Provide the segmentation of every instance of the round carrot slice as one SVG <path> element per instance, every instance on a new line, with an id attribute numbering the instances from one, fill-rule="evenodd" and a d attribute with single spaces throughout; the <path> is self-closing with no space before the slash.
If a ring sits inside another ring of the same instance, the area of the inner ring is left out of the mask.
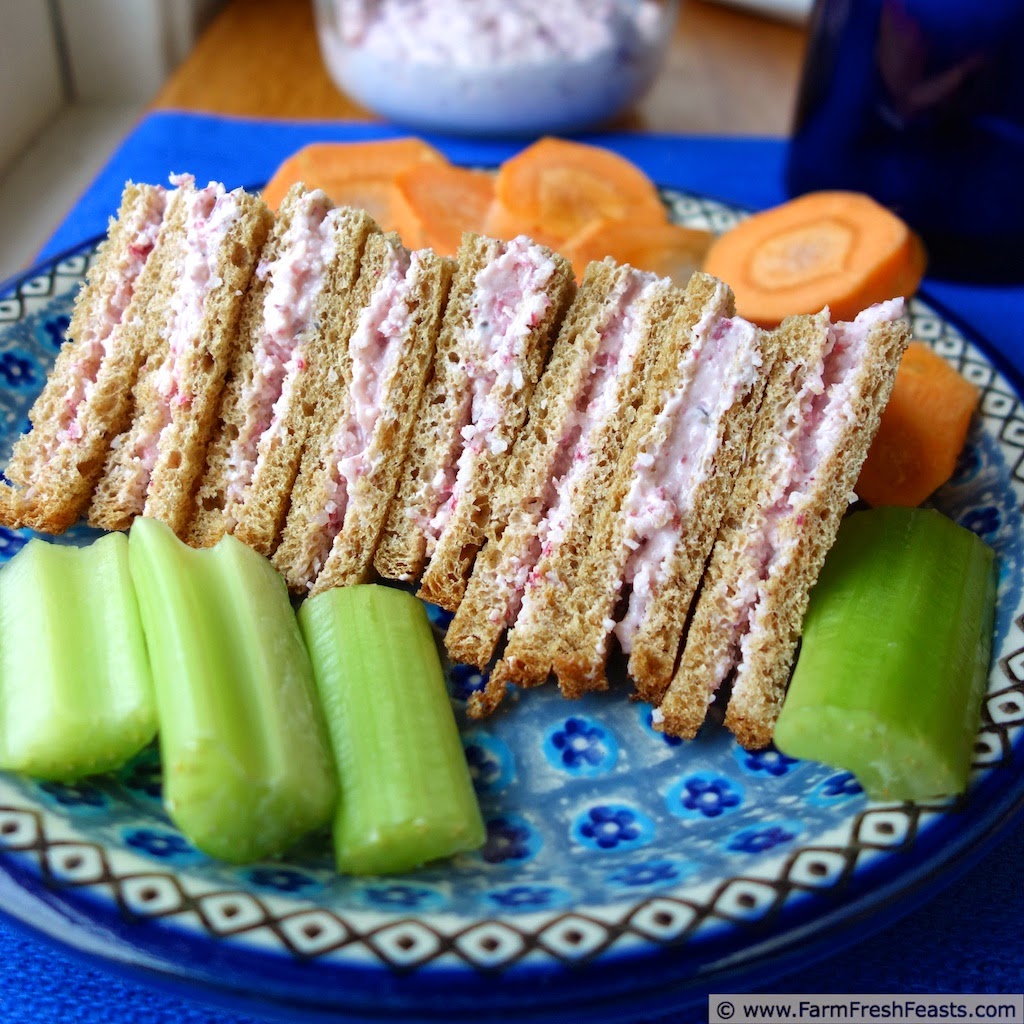
<path id="1" fill-rule="evenodd" d="M 789 315 L 813 313 L 829 305 L 834 319 L 852 319 L 865 306 L 895 296 L 915 293 L 924 271 L 924 251 L 919 240 L 901 219 L 863 193 L 831 191 L 810 193 L 747 219 L 712 243 L 703 269 L 727 282 L 735 292 L 737 313 L 763 326 L 772 328 Z"/>
<path id="2" fill-rule="evenodd" d="M 669 277 L 680 286 L 685 286 L 694 271 L 700 269 L 713 236 L 708 232 L 672 224 L 637 224 L 630 221 L 604 220 L 591 223 L 563 245 L 562 251 L 572 262 L 576 275 L 581 281 L 588 263 L 610 256 L 620 263 Z"/>
<path id="3" fill-rule="evenodd" d="M 630 161 L 606 149 L 562 139 L 542 138 L 502 164 L 496 182 L 496 201 L 499 208 L 492 223 L 501 223 L 520 232 L 568 239 L 588 223 L 597 219 L 630 220 L 634 223 L 665 223 L 667 219 L 665 208 L 653 183 Z"/>

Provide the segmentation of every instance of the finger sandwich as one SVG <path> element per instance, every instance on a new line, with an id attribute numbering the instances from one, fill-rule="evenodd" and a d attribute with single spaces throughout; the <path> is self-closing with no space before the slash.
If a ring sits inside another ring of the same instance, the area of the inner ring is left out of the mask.
<path id="1" fill-rule="evenodd" d="M 818 315 L 788 318 L 775 333 L 778 352 L 731 506 L 721 527 L 676 673 L 653 718 L 657 728 L 676 736 L 693 737 L 704 721 L 709 706 L 732 680 L 724 721 L 745 748 L 754 749 L 768 745 L 786 688 L 809 596 L 853 494 L 856 481 L 891 391 L 898 364 L 909 339 L 909 329 L 902 319 L 903 299 L 895 299 L 866 309 L 852 322 L 831 323 L 827 309 Z"/>
<path id="2" fill-rule="evenodd" d="M 263 555 L 270 556 L 279 538 L 314 408 L 327 400 L 341 377 L 340 340 L 367 238 L 378 229 L 366 212 L 336 207 L 323 192 L 296 185 L 286 195 L 256 269 L 241 315 L 240 336 L 220 405 L 219 420 L 210 446 L 189 529 L 189 541 L 198 546 L 210 546 L 228 531 Z"/>
<path id="3" fill-rule="evenodd" d="M 435 353 L 431 376 L 425 389 L 398 493 L 393 503 L 374 559 L 377 572 L 390 579 L 421 580 L 420 596 L 452 611 L 456 610 L 491 514 L 491 495 L 499 486 L 510 450 L 525 419 L 528 405 L 561 321 L 576 289 L 570 262 L 522 236 L 507 243 L 467 233 L 457 254 L 458 264 Z"/>
<path id="4" fill-rule="evenodd" d="M 191 176 L 183 175 L 171 179 L 178 186 L 170 196 L 156 267 L 158 276 L 133 340 L 146 355 L 131 395 L 131 423 L 113 438 L 88 513 L 90 525 L 110 530 L 125 529 L 137 515 L 159 518 L 182 536 L 192 515 L 195 486 L 205 464 L 206 450 L 229 364 L 238 341 L 238 324 L 244 296 L 272 222 L 272 214 L 261 199 L 240 190 L 229 191 L 216 182 L 197 190 Z"/>
<path id="5" fill-rule="evenodd" d="M 16 442 L 5 475 L 14 487 L 4 489 L 5 500 L 0 507 L 0 521 L 12 529 L 27 526 L 46 533 L 61 533 L 83 516 L 104 465 L 111 440 L 126 428 L 131 414 L 131 394 L 151 336 L 145 320 L 159 285 L 165 252 L 173 246 L 172 231 L 163 231 L 169 196 L 164 187 L 127 183 L 116 218 L 110 221 L 107 237 L 101 245 L 75 303 L 68 334 L 43 389 L 29 413 L 31 430 Z"/>
<path id="6" fill-rule="evenodd" d="M 334 586 L 365 581 L 371 577 L 374 552 L 399 481 L 410 439 L 417 426 L 415 416 L 431 364 L 455 263 L 425 250 L 409 252 L 394 235 L 372 234 L 367 240 L 360 270 L 344 324 L 338 335 L 339 357 L 338 379 L 318 400 L 309 428 L 280 543 L 272 559 L 294 592 L 315 593 Z"/>
<path id="7" fill-rule="evenodd" d="M 734 296 L 725 284 L 699 272 L 692 277 L 658 357 L 637 416 L 596 519 L 593 541 L 567 600 L 561 630 L 569 640 L 555 667 L 563 693 L 571 697 L 606 685 L 605 668 L 613 635 L 629 658 L 628 669 L 637 697 L 657 704 L 672 678 L 684 625 L 732 491 L 765 386 L 769 355 L 766 333 L 734 314 Z"/>
<path id="8" fill-rule="evenodd" d="M 549 362 L 531 400 L 527 424 L 513 449 L 502 485 L 496 493 L 490 536 L 479 554 L 465 595 L 446 636 L 451 657 L 483 667 L 489 662 L 506 627 L 513 627 L 502 659 L 491 673 L 486 691 L 475 695 L 471 707 L 477 715 L 494 709 L 511 681 L 527 686 L 547 680 L 560 647 L 558 604 L 565 599 L 590 539 L 598 496 L 607 488 L 616 457 L 633 422 L 654 353 L 659 349 L 682 294 L 665 279 L 609 262 L 591 263 L 564 321 Z"/>

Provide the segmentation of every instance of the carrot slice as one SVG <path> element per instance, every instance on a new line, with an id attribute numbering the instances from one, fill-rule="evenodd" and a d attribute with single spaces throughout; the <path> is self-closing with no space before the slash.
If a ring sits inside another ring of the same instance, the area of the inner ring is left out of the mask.
<path id="1" fill-rule="evenodd" d="M 765 327 L 776 327 L 787 315 L 813 313 L 828 305 L 836 319 L 851 319 L 864 307 L 897 295 L 911 296 L 917 289 L 924 270 L 924 251 L 919 240 L 903 221 L 863 193 L 813 192 L 751 217 L 720 237 L 710 248 L 703 269 L 729 283 L 735 292 L 737 313 Z"/>
<path id="2" fill-rule="evenodd" d="M 292 184 L 300 180 L 311 188 L 322 188 L 336 203 L 367 210 L 384 230 L 395 230 L 396 220 L 393 206 L 395 177 L 409 166 L 423 162 L 448 163 L 443 155 L 421 139 L 411 137 L 391 140 L 344 143 L 317 143 L 306 146 L 287 158 L 275 172 L 263 191 L 263 199 L 275 210 Z"/>
<path id="3" fill-rule="evenodd" d="M 636 224 L 665 224 L 667 219 L 666 211 L 655 186 L 640 169 L 624 158 L 606 149 L 562 139 L 543 138 L 503 163 L 495 183 L 496 202 L 488 219 L 488 231 L 506 239 L 522 232 L 533 237 L 566 240 L 592 221 L 599 219 L 629 220 Z"/>
<path id="4" fill-rule="evenodd" d="M 396 176 L 393 206 L 397 228 L 406 245 L 415 248 L 431 247 L 438 255 L 454 256 L 460 244 L 463 232 L 470 231 L 481 233 L 494 195 L 494 179 L 491 175 L 447 164 L 420 162 L 406 168 Z"/>
<path id="5" fill-rule="evenodd" d="M 562 246 L 562 252 L 572 262 L 577 278 L 581 279 L 589 262 L 611 256 L 619 263 L 627 263 L 640 270 L 652 271 L 662 276 L 668 276 L 681 286 L 685 286 L 694 271 L 700 269 L 713 238 L 710 232 L 688 228 L 673 224 L 635 224 L 631 221 L 599 220 L 585 227 Z"/>
<path id="6" fill-rule="evenodd" d="M 979 401 L 979 391 L 925 344 L 913 341 L 907 348 L 898 371 L 890 400 L 882 416 L 880 426 L 861 472 L 856 489 L 857 494 L 873 505 L 917 506 L 951 477 L 965 442 L 972 415 Z"/>

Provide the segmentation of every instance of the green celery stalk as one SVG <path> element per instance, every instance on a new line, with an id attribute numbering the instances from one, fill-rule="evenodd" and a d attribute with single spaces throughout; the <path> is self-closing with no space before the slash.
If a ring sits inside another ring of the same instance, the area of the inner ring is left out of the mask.
<path id="1" fill-rule="evenodd" d="M 151 676 L 136 599 L 129 572 L 127 538 L 112 533 L 81 549 L 32 539 L 0 572 L 0 768 L 22 772 L 38 778 L 65 781 L 118 768 L 154 738 L 157 723 Z"/>
<path id="2" fill-rule="evenodd" d="M 359 875 L 401 872 L 427 862 L 482 845 L 486 835 L 447 691 L 433 635 L 422 603 L 406 592 L 374 584 L 333 589 L 306 600 L 299 612 L 299 621 L 309 650 L 339 772 L 340 797 L 332 828 L 338 869 Z"/>
<path id="3" fill-rule="evenodd" d="M 775 744 L 786 754 L 819 761 L 854 772 L 869 797 L 881 799 L 920 799 L 961 793 L 966 787 L 991 654 L 995 598 L 994 554 L 978 537 L 933 510 L 886 507 L 852 515 L 845 520 L 811 596 L 799 660 L 775 730 Z"/>
<path id="4" fill-rule="evenodd" d="M 153 668 L 164 779 L 164 797 L 169 815 L 199 849 L 230 862 L 247 862 L 282 852 L 305 833 L 329 822 L 337 794 L 335 774 L 310 667 L 284 582 L 265 559 L 229 535 L 209 550 L 191 550 L 158 520 L 136 519 L 130 531 L 130 562 Z"/>

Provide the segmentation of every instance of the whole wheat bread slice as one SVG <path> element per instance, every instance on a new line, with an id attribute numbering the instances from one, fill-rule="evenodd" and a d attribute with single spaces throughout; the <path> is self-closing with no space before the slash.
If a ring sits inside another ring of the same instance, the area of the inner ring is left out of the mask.
<path id="1" fill-rule="evenodd" d="M 107 237 L 101 245 L 76 301 L 67 335 L 43 389 L 29 413 L 31 430 L 16 442 L 5 474 L 14 485 L 0 509 L 0 522 L 13 529 L 25 526 L 47 533 L 61 533 L 85 513 L 104 464 L 111 440 L 127 426 L 131 412 L 130 395 L 146 352 L 140 328 L 158 282 L 162 246 L 160 235 L 167 199 L 164 188 L 127 182 L 116 219 L 110 219 Z"/>
<path id="2" fill-rule="evenodd" d="M 90 508 L 89 523 L 107 529 L 124 529 L 138 513 L 162 520 L 183 537 L 193 510 L 194 489 L 205 462 L 207 445 L 231 356 L 238 339 L 238 322 L 245 293 L 272 222 L 272 215 L 261 199 L 238 190 L 217 198 L 210 220 L 223 210 L 225 231 L 212 239 L 210 252 L 189 248 L 188 209 L 205 190 L 197 190 L 187 181 L 178 188 L 168 226 L 173 231 L 174 251 L 161 261 L 161 280 L 145 318 L 147 358 L 133 392 L 134 418 L 130 428 L 115 438 Z M 167 338 L 179 316 L 184 325 L 188 314 L 175 310 L 175 302 L 181 300 L 180 278 L 194 267 L 197 275 L 209 274 L 209 283 L 196 324 L 182 334 L 180 350 L 175 354 Z M 193 262 L 188 270 L 183 266 L 186 258 Z"/>
<path id="3" fill-rule="evenodd" d="M 470 234 L 464 238 L 434 362 L 434 374 L 423 397 L 420 436 L 425 443 L 413 447 L 389 522 L 405 522 L 424 543 L 405 539 L 404 548 L 412 553 L 398 578 L 414 578 L 428 557 L 419 595 L 453 612 L 457 607 L 491 513 L 491 495 L 498 484 L 559 325 L 575 291 L 574 271 L 566 259 L 523 238 L 504 243 Z M 378 549 L 377 570 L 388 576 L 388 551 Z M 438 467 L 443 467 L 442 493 L 422 485 L 437 482 Z M 518 302 L 508 302 L 509 291 L 520 293 Z M 429 523 L 426 532 L 417 524 Z"/>
<path id="4" fill-rule="evenodd" d="M 564 322 L 548 368 L 536 389 L 527 426 L 507 468 L 507 486 L 497 497 L 498 522 L 509 524 L 481 553 L 473 579 L 448 633 L 449 652 L 460 661 L 465 653 L 489 658 L 505 624 L 515 621 L 503 658 L 491 672 L 486 689 L 471 700 L 471 715 L 488 714 L 501 699 L 510 681 L 525 685 L 543 682 L 549 675 L 560 644 L 557 608 L 572 580 L 590 538 L 596 496 L 606 490 L 614 461 L 635 419 L 658 333 L 650 327 L 670 317 L 681 294 L 665 281 L 607 262 L 591 264 Z M 527 584 L 521 609 L 509 592 L 509 581 L 516 579 Z M 496 542 L 501 545 L 496 557 L 487 551 Z M 545 531 L 545 541 L 538 542 L 538 529 Z M 641 325 L 634 331 L 628 326 L 634 319 Z"/>
<path id="5" fill-rule="evenodd" d="M 188 541 L 198 546 L 210 546 L 228 531 L 268 558 L 276 546 L 285 518 L 306 435 L 317 406 L 340 380 L 337 355 L 332 346 L 344 320 L 367 238 L 378 229 L 367 213 L 349 209 L 332 210 L 333 205 L 323 192 L 297 184 L 285 196 L 245 300 L 240 320 L 240 338 L 221 400 L 218 424 L 208 452 L 205 472 L 198 491 Z M 291 274 L 291 259 L 310 259 L 311 239 L 298 229 L 311 220 L 333 250 L 333 256 L 313 274 L 314 295 L 306 301 L 309 318 L 292 324 L 287 341 L 293 345 L 287 364 L 288 374 L 273 392 L 272 427 L 258 421 L 268 400 L 257 397 L 268 386 L 263 368 L 271 346 L 283 344 L 266 329 L 267 302 L 274 301 L 276 274 Z M 241 465 L 254 458 L 243 477 Z"/>
<path id="6" fill-rule="evenodd" d="M 347 497 L 340 523 L 331 505 L 337 484 L 341 434 L 354 428 L 352 417 L 364 415 L 352 394 L 366 385 L 353 370 L 352 343 L 369 329 L 379 288 L 395 260 L 410 259 L 394 236 L 371 235 L 367 242 L 351 305 L 333 340 L 340 354 L 339 380 L 317 400 L 315 418 L 308 434 L 280 544 L 272 559 L 294 591 L 305 593 L 369 579 L 375 547 L 397 485 L 415 419 L 408 411 L 418 407 L 433 354 L 454 267 L 453 261 L 436 257 L 430 250 L 414 253 L 403 278 L 409 288 L 397 357 L 383 377 L 377 380 L 380 415 L 365 438 L 366 468 Z"/>
<path id="7" fill-rule="evenodd" d="M 726 712 L 726 724 L 745 748 L 756 749 L 768 745 L 785 691 L 810 593 L 853 495 L 855 484 L 888 398 L 910 332 L 902 320 L 884 320 L 868 330 L 862 354 L 845 374 L 832 369 L 842 343 L 836 345 L 836 328 L 829 328 L 827 311 L 817 316 L 793 318 L 784 322 L 775 337 L 781 353 L 752 445 L 752 456 L 739 484 L 746 505 L 727 521 L 721 532 L 679 669 L 659 709 L 660 728 L 691 736 L 722 672 L 722 658 L 739 659 Z M 792 392 L 822 372 L 825 390 L 820 396 L 807 395 L 801 417 L 836 416 L 828 444 L 815 454 L 795 441 L 810 475 L 794 492 L 779 484 L 788 474 L 784 443 L 794 414 Z M 752 583 L 757 593 L 740 640 L 728 629 L 728 650 L 722 650 L 722 617 L 736 614 L 731 597 Z M 757 546 L 757 538 L 771 537 L 767 550 Z M 835 386 L 845 379 L 847 392 Z M 773 529 L 764 533 L 765 519 Z"/>

